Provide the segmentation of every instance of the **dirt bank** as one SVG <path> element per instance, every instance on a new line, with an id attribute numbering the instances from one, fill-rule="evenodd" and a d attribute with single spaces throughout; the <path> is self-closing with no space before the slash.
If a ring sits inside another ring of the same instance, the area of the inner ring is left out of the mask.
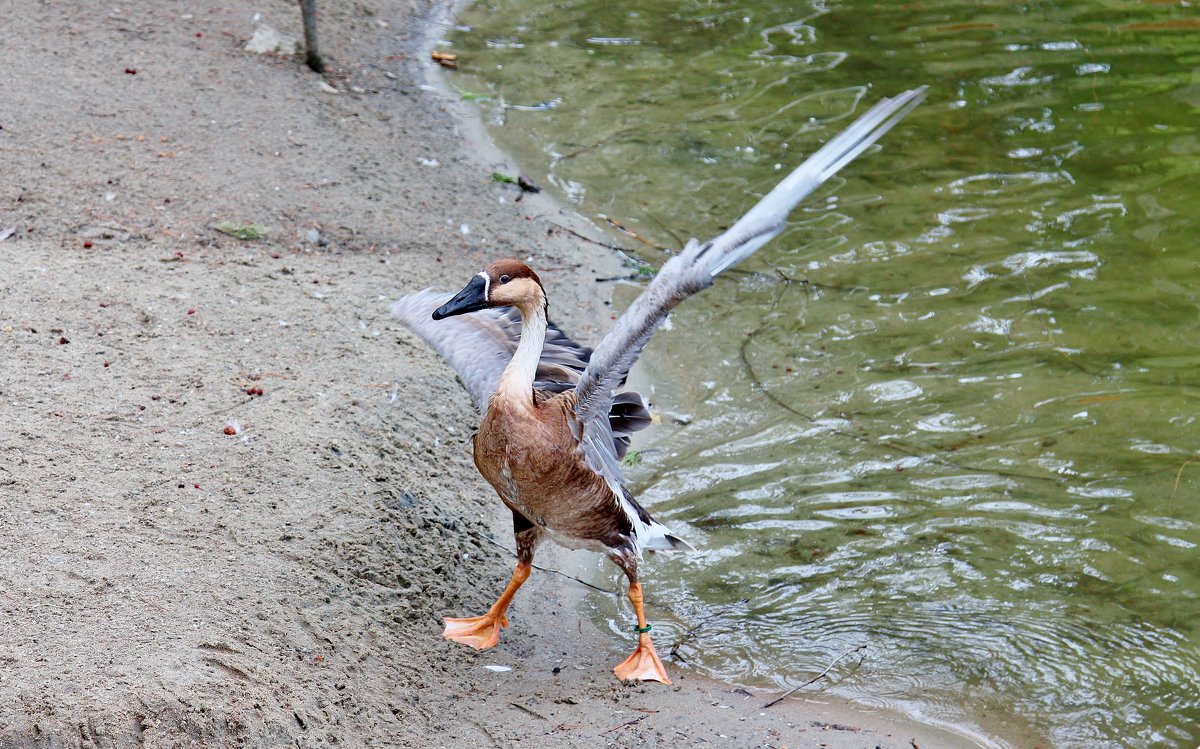
<path id="1" fill-rule="evenodd" d="M 438 359 L 387 317 L 387 300 L 423 286 L 456 287 L 491 257 L 518 254 L 543 273 L 563 325 L 591 341 L 610 317 L 594 277 L 611 274 L 612 258 L 553 229 L 567 218 L 544 197 L 514 203 L 515 192 L 490 180 L 493 164 L 468 149 L 454 111 L 423 85 L 421 47 L 431 11 L 422 2 L 324 3 L 321 30 L 332 73 L 324 80 L 290 60 L 242 52 L 259 19 L 299 37 L 299 14 L 293 2 L 130 2 L 118 4 L 0 2 L 0 237 L 0 317 L 0 746 L 599 746 L 911 746 L 970 745 L 929 728 L 827 702 L 793 702 L 758 712 L 759 702 L 672 665 L 678 688 L 620 686 L 608 673 L 630 644 L 592 631 L 571 603 L 579 594 L 560 578 L 537 574 L 514 608 L 513 625 L 499 649 L 481 655 L 440 641 L 440 616 L 482 611 L 507 579 L 511 562 L 488 538 L 506 543 L 501 507 L 471 466 L 467 443 L 475 418 L 465 395 Z M 241 241 L 211 228 L 224 221 L 266 226 L 266 239 Z"/>

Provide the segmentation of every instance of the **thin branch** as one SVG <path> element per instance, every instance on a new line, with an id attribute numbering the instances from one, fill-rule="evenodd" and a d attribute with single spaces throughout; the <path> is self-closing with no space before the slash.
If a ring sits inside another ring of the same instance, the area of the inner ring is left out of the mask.
<path id="1" fill-rule="evenodd" d="M 629 135 L 635 131 L 629 129 L 624 129 L 605 136 L 598 140 L 590 144 L 581 146 L 573 151 L 558 156 L 553 160 L 556 162 L 576 157 L 606 145 L 611 139 L 618 138 L 622 138 Z"/>
<path id="2" fill-rule="evenodd" d="M 517 702 L 509 702 L 510 705 L 532 716 L 542 720 L 549 720 L 545 716 L 524 705 Z"/>
<path id="3" fill-rule="evenodd" d="M 1036 312 L 1036 302 L 1029 281 L 1027 271 L 1022 271 L 1021 277 L 1026 291 L 1026 299 L 1030 305 L 1029 313 Z M 1038 322 L 1040 323 L 1044 337 L 1048 339 L 1052 344 L 1055 343 L 1054 337 L 1047 325 L 1042 315 L 1037 315 Z M 1010 343 L 1012 343 L 1011 336 L 1009 336 Z"/>
<path id="4" fill-rule="evenodd" d="M 605 248 L 620 253 L 624 257 L 628 258 L 623 248 L 614 245 L 610 245 L 583 235 L 571 229 L 552 221 L 547 220 L 548 223 L 557 228 L 570 234 L 575 237 L 585 241 Z"/>
<path id="5" fill-rule="evenodd" d="M 598 218 L 602 219 L 618 231 L 638 241 L 655 248 L 675 255 L 677 251 L 653 241 L 638 234 L 605 214 L 598 214 Z"/>
<path id="6" fill-rule="evenodd" d="M 669 655 L 679 660 L 687 662 L 686 660 L 677 650 L 691 639 L 707 624 L 713 619 L 721 615 L 721 611 L 715 611 L 695 625 L 691 626 L 674 642 L 669 650 Z"/>
<path id="7" fill-rule="evenodd" d="M 650 716 L 648 715 L 643 715 L 639 717 L 613 727 L 603 732 L 605 734 L 609 733 L 628 727 L 635 725 Z"/>
<path id="8" fill-rule="evenodd" d="M 1171 495 L 1172 500 L 1175 496 L 1179 486 L 1184 468 L 1189 464 L 1200 460 L 1200 456 L 1193 456 L 1185 461 L 1180 467 L 1175 478 Z"/>
<path id="9" fill-rule="evenodd" d="M 823 671 L 802 684 L 793 688 L 777 698 L 763 705 L 761 709 L 769 708 L 778 703 L 784 700 L 799 690 L 817 681 L 823 677 L 842 659 L 851 654 L 865 649 L 867 645 L 860 645 L 837 656 Z"/>

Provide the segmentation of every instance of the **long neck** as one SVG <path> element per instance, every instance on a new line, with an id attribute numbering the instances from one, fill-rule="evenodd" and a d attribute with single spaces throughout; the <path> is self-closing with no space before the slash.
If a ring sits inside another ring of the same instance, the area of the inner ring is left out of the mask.
<path id="1" fill-rule="evenodd" d="M 535 303 L 518 307 L 523 319 L 523 326 L 520 341 L 513 357 L 502 374 L 496 394 L 511 403 L 533 407 L 533 386 L 547 331 L 547 318 L 544 302 L 539 300 Z"/>

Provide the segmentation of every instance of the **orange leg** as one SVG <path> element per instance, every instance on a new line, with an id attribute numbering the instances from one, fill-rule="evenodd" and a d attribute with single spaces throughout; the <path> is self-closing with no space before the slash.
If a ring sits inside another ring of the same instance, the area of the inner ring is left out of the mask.
<path id="1" fill-rule="evenodd" d="M 516 592 L 529 576 L 531 568 L 530 562 L 518 561 L 511 580 L 499 598 L 484 615 L 470 618 L 444 618 L 445 629 L 443 635 L 445 639 L 459 642 L 479 650 L 491 648 L 499 642 L 501 628 L 508 625 L 506 611 Z"/>
<path id="2" fill-rule="evenodd" d="M 648 633 L 650 628 L 644 613 L 642 588 L 638 582 L 631 579 L 628 596 L 634 607 L 638 623 L 638 644 L 633 654 L 613 669 L 617 677 L 623 680 L 658 681 L 664 684 L 671 684 L 666 671 L 654 648 L 652 641 Z"/>

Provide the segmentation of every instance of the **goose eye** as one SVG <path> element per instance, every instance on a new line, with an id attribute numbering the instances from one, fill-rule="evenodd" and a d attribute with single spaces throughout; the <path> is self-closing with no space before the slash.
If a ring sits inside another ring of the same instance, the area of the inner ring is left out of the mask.
<path id="1" fill-rule="evenodd" d="M 501 284 L 505 284 L 509 282 L 511 279 L 509 275 L 504 275 L 500 276 L 499 281 Z"/>

